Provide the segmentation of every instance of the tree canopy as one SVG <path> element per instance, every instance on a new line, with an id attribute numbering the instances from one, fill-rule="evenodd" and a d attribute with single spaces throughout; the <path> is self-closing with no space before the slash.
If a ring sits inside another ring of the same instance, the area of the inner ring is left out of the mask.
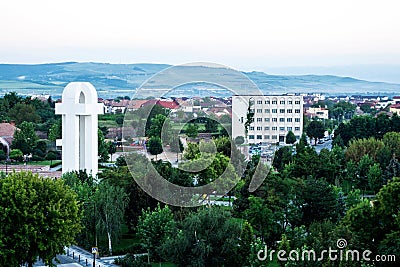
<path id="1" fill-rule="evenodd" d="M 80 223 L 81 215 L 75 193 L 63 184 L 62 180 L 54 180 L 40 177 L 29 172 L 15 172 L 0 180 L 0 266 L 17 266 L 26 263 L 30 266 L 39 258 L 43 259 L 46 264 L 50 264 L 55 255 L 64 252 L 64 246 L 68 246 L 74 243 L 74 237 L 79 233 L 82 228 Z"/>

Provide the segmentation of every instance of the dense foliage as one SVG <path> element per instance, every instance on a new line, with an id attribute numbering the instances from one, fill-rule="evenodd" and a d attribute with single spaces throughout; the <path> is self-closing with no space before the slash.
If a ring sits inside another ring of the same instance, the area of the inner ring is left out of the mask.
<path id="1" fill-rule="evenodd" d="M 64 252 L 64 247 L 74 243 L 74 237 L 82 230 L 80 206 L 77 200 L 76 194 L 71 190 L 60 180 L 54 180 L 40 177 L 29 172 L 15 172 L 5 177 L 1 177 L 0 182 L 0 266 L 18 266 L 25 263 L 32 267 L 39 256 L 46 264 L 50 264 L 55 255 Z"/>

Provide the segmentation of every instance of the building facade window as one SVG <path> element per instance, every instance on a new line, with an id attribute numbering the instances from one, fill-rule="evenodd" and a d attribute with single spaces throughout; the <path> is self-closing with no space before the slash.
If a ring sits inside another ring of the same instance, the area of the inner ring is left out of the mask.
<path id="1" fill-rule="evenodd" d="M 264 135 L 264 139 L 267 140 L 271 139 L 270 138 L 270 136 L 268 135 Z"/>
<path id="2" fill-rule="evenodd" d="M 262 104 L 262 100 L 259 100 L 258 99 L 257 104 Z"/>
<path id="3" fill-rule="evenodd" d="M 289 100 L 288 103 L 290 105 L 294 104 L 293 103 L 293 101 Z"/>
<path id="4" fill-rule="evenodd" d="M 277 113 L 277 109 L 272 109 L 272 113 Z"/>
<path id="5" fill-rule="evenodd" d="M 296 105 L 300 104 L 300 102 L 301 101 L 297 100 L 295 102 Z"/>
<path id="6" fill-rule="evenodd" d="M 255 127 L 251 126 L 250 125 L 249 130 L 254 130 L 254 128 Z"/>
<path id="7" fill-rule="evenodd" d="M 272 139 L 276 140 L 277 139 L 277 135 L 272 135 Z"/>
<path id="8" fill-rule="evenodd" d="M 277 129 L 276 125 L 275 127 L 274 125 L 272 128 L 273 131 L 276 131 Z"/>
<path id="9" fill-rule="evenodd" d="M 258 130 L 256 131 L 261 131 L 262 129 L 261 125 L 260 127 L 259 125 L 256 129 Z"/>
<path id="10" fill-rule="evenodd" d="M 300 109 L 295 109 L 295 113 L 300 113 Z"/>
<path id="11" fill-rule="evenodd" d="M 257 122 L 262 122 L 262 118 L 257 118 Z"/>
<path id="12" fill-rule="evenodd" d="M 262 135 L 257 135 L 257 139 L 260 140 L 262 139 Z"/>
<path id="13" fill-rule="evenodd" d="M 262 113 L 262 109 L 257 109 L 257 113 Z"/>
<path id="14" fill-rule="evenodd" d="M 277 104 L 277 102 L 278 101 L 274 100 L 273 99 L 272 104 Z"/>
<path id="15" fill-rule="evenodd" d="M 270 113 L 270 109 L 265 109 L 265 113 Z"/>
<path id="16" fill-rule="evenodd" d="M 249 135 L 249 139 L 254 139 L 254 135 Z"/>
<path id="17" fill-rule="evenodd" d="M 295 131 L 300 131 L 300 127 L 295 127 Z"/>
<path id="18" fill-rule="evenodd" d="M 265 104 L 270 104 L 270 100 L 267 100 L 266 99 Z"/>
<path id="19" fill-rule="evenodd" d="M 281 122 L 285 122 L 285 118 L 280 118 L 279 121 Z"/>
<path id="20" fill-rule="evenodd" d="M 287 118 L 287 122 L 292 122 L 292 118 Z"/>
<path id="21" fill-rule="evenodd" d="M 285 127 L 280 127 L 280 131 L 284 131 L 285 129 Z"/>
<path id="22" fill-rule="evenodd" d="M 264 118 L 265 123 L 266 122 L 270 122 L 270 118 Z"/>
<path id="23" fill-rule="evenodd" d="M 264 129 L 265 130 L 267 131 L 271 128 L 269 126 L 265 126 Z"/>
<path id="24" fill-rule="evenodd" d="M 285 101 L 283 100 L 281 100 L 280 103 L 281 105 L 285 105 Z"/>
<path id="25" fill-rule="evenodd" d="M 285 109 L 280 109 L 280 113 L 285 113 Z"/>
<path id="26" fill-rule="evenodd" d="M 273 123 L 274 122 L 277 122 L 277 118 L 272 118 Z"/>
<path id="27" fill-rule="evenodd" d="M 287 131 L 292 131 L 292 127 L 287 127 Z"/>
<path id="28" fill-rule="evenodd" d="M 291 109 L 287 109 L 287 113 L 292 113 L 293 110 Z"/>
<path id="29" fill-rule="evenodd" d="M 300 122 L 300 118 L 295 118 L 295 122 Z"/>

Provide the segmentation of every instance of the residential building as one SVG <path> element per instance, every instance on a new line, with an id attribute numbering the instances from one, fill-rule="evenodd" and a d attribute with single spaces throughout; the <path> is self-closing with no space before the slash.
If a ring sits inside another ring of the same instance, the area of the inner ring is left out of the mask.
<path id="1" fill-rule="evenodd" d="M 285 142 L 285 138 L 288 132 L 292 131 L 298 139 L 301 137 L 303 130 L 303 97 L 298 95 L 236 95 L 232 97 L 232 138 L 239 136 L 245 136 L 245 126 L 249 104 L 251 109 L 254 113 L 254 121 L 249 126 L 247 138 L 248 143 L 255 143 L 266 142 L 270 143 Z"/>
<path id="2" fill-rule="evenodd" d="M 15 125 L 15 121 L 12 121 L 9 123 L 3 120 L 1 124 L 0 122 L 0 146 L 6 154 L 10 151 L 10 147 L 12 143 L 14 136 L 14 134 L 17 129 L 17 128 Z"/>
<path id="3" fill-rule="evenodd" d="M 325 108 L 321 107 L 310 107 L 309 109 L 308 107 L 307 114 L 308 114 L 310 118 L 327 119 L 329 118 L 329 110 Z"/>
<path id="4" fill-rule="evenodd" d="M 390 106 L 390 112 L 394 114 L 396 113 L 396 114 L 400 116 L 400 104 L 397 104 Z"/>

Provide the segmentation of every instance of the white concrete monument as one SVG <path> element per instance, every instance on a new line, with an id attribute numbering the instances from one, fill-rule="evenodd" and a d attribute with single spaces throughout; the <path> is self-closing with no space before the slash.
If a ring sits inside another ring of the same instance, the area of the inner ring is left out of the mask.
<path id="1" fill-rule="evenodd" d="M 57 103 L 55 107 L 55 114 L 62 114 L 62 172 L 65 173 L 71 171 L 86 170 L 87 174 L 91 174 L 95 177 L 98 171 L 98 114 L 103 114 L 103 106 L 98 101 L 97 91 L 91 83 L 85 82 L 72 82 L 67 85 L 64 90 L 62 96 L 62 103 Z"/>

